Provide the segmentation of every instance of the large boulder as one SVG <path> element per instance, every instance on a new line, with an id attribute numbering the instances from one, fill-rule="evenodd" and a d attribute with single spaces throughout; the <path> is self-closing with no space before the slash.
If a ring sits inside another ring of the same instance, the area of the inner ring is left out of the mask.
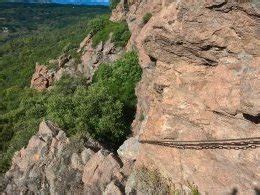
<path id="1" fill-rule="evenodd" d="M 129 161 L 129 160 L 132 161 L 136 160 L 136 158 L 138 154 L 140 146 L 140 144 L 138 138 L 139 137 L 132 137 L 128 139 L 118 148 L 117 152 L 121 159 Z"/>

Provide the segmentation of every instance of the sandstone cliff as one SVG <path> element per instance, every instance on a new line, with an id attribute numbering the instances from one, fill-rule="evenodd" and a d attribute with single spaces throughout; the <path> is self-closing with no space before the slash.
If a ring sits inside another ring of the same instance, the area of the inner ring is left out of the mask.
<path id="1" fill-rule="evenodd" d="M 140 64 L 143 70 L 142 79 L 136 89 L 138 100 L 136 117 L 132 125 L 132 136 L 118 149 L 117 154 L 113 154 L 98 143 L 90 140 L 77 144 L 67 138 L 64 132 L 56 127 L 50 122 L 42 122 L 37 135 L 32 137 L 27 147 L 16 153 L 13 159 L 12 167 L 6 174 L 7 193 L 25 192 L 61 193 L 67 192 L 81 194 L 153 194 L 196 193 L 198 189 L 201 194 L 254 194 L 260 191 L 260 151 L 259 147 L 260 123 L 260 13 L 256 3 L 236 0 L 122 0 L 112 14 L 111 20 L 115 21 L 126 20 L 132 33 L 126 49 L 137 49 L 139 56 Z M 80 49 L 83 64 L 77 66 L 76 70 L 90 77 L 101 62 L 116 59 L 120 53 L 110 42 L 100 45 L 94 50 L 91 46 L 91 40 L 89 36 L 82 43 Z M 239 139 L 241 146 L 226 147 L 220 144 L 209 147 L 185 148 L 185 146 L 177 148 L 154 144 L 148 141 L 163 141 L 167 140 L 182 141 L 213 141 Z M 49 74 L 47 70 L 38 67 L 37 71 L 46 73 L 42 80 L 34 76 L 36 85 L 41 84 L 39 90 L 49 87 L 55 76 L 48 83 Z M 258 142 L 254 144 L 242 145 L 245 138 L 256 138 Z M 147 12 L 153 15 L 146 24 L 142 19 Z"/>
<path id="2" fill-rule="evenodd" d="M 134 33 L 129 44 L 135 45 L 139 51 L 140 63 L 143 68 L 143 78 L 136 90 L 138 98 L 138 111 L 133 126 L 133 132 L 137 140 L 163 140 L 167 138 L 180 141 L 211 140 L 232 139 L 254 137 L 259 137 L 260 133 L 260 79 L 260 36 L 259 9 L 252 3 L 239 3 L 239 1 L 202 1 L 183 1 L 137 1 L 129 6 L 129 11 L 124 15 Z M 216 194 L 230 193 L 236 188 L 240 194 L 254 194 L 254 188 L 259 188 L 260 184 L 260 150 L 222 150 L 218 149 L 204 150 L 183 150 L 148 144 L 141 144 L 136 157 L 136 166 L 143 165 L 148 165 L 154 169 L 158 169 L 166 178 L 171 178 L 172 182 L 181 188 L 185 188 L 189 183 L 195 183 L 202 194 L 206 192 Z M 148 11 L 154 15 L 146 25 L 142 24 L 142 18 Z"/>

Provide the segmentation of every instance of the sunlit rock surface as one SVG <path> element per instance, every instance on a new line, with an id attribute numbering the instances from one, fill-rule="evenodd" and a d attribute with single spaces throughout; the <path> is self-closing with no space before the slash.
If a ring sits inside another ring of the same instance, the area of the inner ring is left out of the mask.
<path id="1" fill-rule="evenodd" d="M 256 6 L 249 3 L 239 3 L 235 1 L 205 1 L 201 0 L 195 1 L 182 0 L 163 6 L 154 1 L 139 1 L 130 6 L 127 16 L 133 33 L 132 38 L 129 44 L 133 44 L 138 48 L 141 66 L 143 67 L 143 77 L 136 91 L 138 98 L 138 112 L 133 125 L 133 133 L 142 140 L 162 140 L 166 138 L 182 141 L 246 138 L 260 136 L 259 112 L 260 108 L 260 56 L 259 11 Z M 139 150 L 135 166 L 145 165 L 158 170 L 165 176 L 169 178 L 181 189 L 191 183 L 196 183 L 200 192 L 217 194 L 230 193 L 236 188 L 241 194 L 255 194 L 255 189 L 260 187 L 260 153 L 259 149 L 239 150 L 182 150 L 155 145 L 142 144 Z M 142 17 L 145 13 L 144 9 L 154 14 L 146 25 L 141 26 Z"/>

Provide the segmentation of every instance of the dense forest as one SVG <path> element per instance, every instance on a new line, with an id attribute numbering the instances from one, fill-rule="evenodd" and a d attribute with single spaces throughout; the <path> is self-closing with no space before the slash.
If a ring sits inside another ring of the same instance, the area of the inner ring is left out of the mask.
<path id="1" fill-rule="evenodd" d="M 1 32 L 0 59 L 0 80 L 1 84 L 0 93 L 0 158 L 0 171 L 4 172 L 9 167 L 11 158 L 15 151 L 26 145 L 30 137 L 37 132 L 39 123 L 43 118 L 51 120 L 65 130 L 69 136 L 90 136 L 108 145 L 111 149 L 116 148 L 122 143 L 130 131 L 130 126 L 134 117 L 136 101 L 134 91 L 136 83 L 141 78 L 141 70 L 138 64 L 138 58 L 134 52 L 128 53 L 115 63 L 109 64 L 103 64 L 94 77 L 93 84 L 87 86 L 85 78 L 72 78 L 65 76 L 57 83 L 51 91 L 39 92 L 29 88 L 29 84 L 36 62 L 45 63 L 52 59 L 56 58 L 64 52 L 68 52 L 74 57 L 80 57 L 75 52 L 79 44 L 88 33 L 93 34 L 93 46 L 108 39 L 110 33 L 114 34 L 112 41 L 119 47 L 124 46 L 131 35 L 126 24 L 109 22 L 107 14 L 111 11 L 106 7 L 95 7 L 60 5 L 47 4 L 43 5 L 31 4 L 22 4 L 0 3 Z"/>

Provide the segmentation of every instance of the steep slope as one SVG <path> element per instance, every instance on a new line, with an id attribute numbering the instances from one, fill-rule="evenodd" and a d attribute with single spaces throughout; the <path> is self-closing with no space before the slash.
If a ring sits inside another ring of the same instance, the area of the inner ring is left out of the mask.
<path id="1" fill-rule="evenodd" d="M 138 48 L 141 66 L 143 67 L 143 77 L 136 91 L 138 98 L 138 112 L 133 127 L 133 131 L 138 140 L 143 142 L 156 141 L 163 141 L 167 139 L 178 141 L 189 141 L 235 139 L 258 137 L 259 143 L 260 129 L 259 121 L 260 117 L 260 68 L 259 11 L 254 4 L 235 1 L 189 1 L 183 0 L 163 5 L 159 5 L 158 1 L 136 1 L 125 15 L 134 31 L 130 44 L 134 44 Z M 254 194 L 254 188 L 259 188 L 260 174 L 260 152 L 259 148 L 242 150 L 226 149 L 220 149 L 224 146 L 214 149 L 179 149 L 144 143 L 140 147 L 136 160 L 136 166 L 148 165 L 160 171 L 165 177 L 169 178 L 179 188 L 185 188 L 190 183 L 195 183 L 201 192 L 205 192 L 217 194 L 230 193 L 235 189 L 244 194 Z M 142 28 L 142 17 L 147 12 L 153 13 L 151 20 Z"/>

